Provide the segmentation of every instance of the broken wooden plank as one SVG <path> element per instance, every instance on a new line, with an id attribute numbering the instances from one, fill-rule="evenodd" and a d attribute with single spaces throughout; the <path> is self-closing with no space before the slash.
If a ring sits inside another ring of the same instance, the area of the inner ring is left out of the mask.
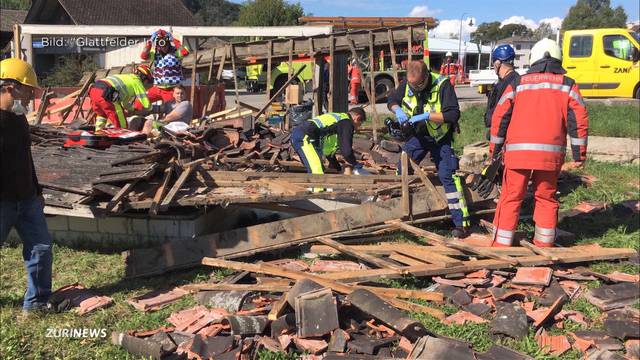
<path id="1" fill-rule="evenodd" d="M 397 220 L 387 222 L 403 230 L 407 231 L 424 238 L 427 242 L 454 248 L 463 251 L 482 256 L 507 261 L 513 265 L 518 265 L 518 260 L 509 256 L 496 253 L 489 249 L 475 247 L 458 240 L 449 240 L 442 236 L 416 227 Z"/>
<path id="2" fill-rule="evenodd" d="M 414 172 L 421 180 L 426 187 L 432 191 L 436 191 L 435 185 L 430 181 L 427 175 L 417 163 L 413 159 L 409 158 L 409 162 Z M 440 200 L 440 206 L 447 206 L 447 201 L 443 193 L 436 192 L 441 195 L 438 199 Z"/>
<path id="3" fill-rule="evenodd" d="M 401 154 L 401 172 L 402 194 L 402 200 L 404 215 L 406 217 L 410 217 L 410 203 L 409 194 L 408 171 L 408 155 L 404 150 Z"/>
<path id="4" fill-rule="evenodd" d="M 114 196 L 121 190 L 121 187 L 116 186 L 108 184 L 94 184 L 92 187 L 93 190 L 96 190 L 113 197 Z"/>
<path id="5" fill-rule="evenodd" d="M 107 205 L 106 210 L 107 212 L 116 211 L 118 207 L 118 206 L 124 197 L 130 193 L 135 185 L 139 180 L 136 179 L 122 187 L 121 189 L 112 199 Z"/>
<path id="6" fill-rule="evenodd" d="M 146 153 L 140 154 L 139 154 L 128 157 L 124 159 L 118 160 L 111 162 L 111 166 L 116 166 L 128 163 L 134 161 L 138 160 L 147 159 L 154 156 L 159 155 L 163 152 L 160 151 L 154 151 Z"/>
<path id="7" fill-rule="evenodd" d="M 559 258 L 550 253 L 544 249 L 537 246 L 527 241 L 521 239 L 520 244 L 520 245 L 526 248 L 539 255 L 540 255 L 544 256 L 550 260 L 555 262 L 559 261 Z"/>
<path id="8" fill-rule="evenodd" d="M 634 249 L 622 248 L 601 248 L 596 251 L 592 248 L 588 246 L 576 246 L 572 248 L 554 248 L 552 253 L 558 257 L 564 263 L 576 263 L 592 261 L 599 261 L 619 259 L 625 259 L 638 255 Z M 512 265 L 507 261 L 492 259 L 476 260 L 464 261 L 462 266 L 446 267 L 430 264 L 426 265 L 405 267 L 405 270 L 410 274 L 417 277 L 426 276 L 437 276 L 456 273 L 467 273 L 483 269 L 494 270 L 510 268 Z M 387 269 L 372 269 L 368 270 L 348 271 L 337 273 L 322 274 L 325 278 L 345 282 L 351 282 L 374 281 L 381 278 L 398 278 L 402 276 L 397 274 L 395 271 Z M 521 266 L 541 266 L 554 264 L 554 262 L 541 255 L 530 255 L 517 258 Z"/>
<path id="9" fill-rule="evenodd" d="M 400 271 L 399 267 L 389 262 L 377 257 L 368 254 L 355 251 L 349 247 L 334 240 L 327 236 L 322 236 L 317 238 L 319 242 L 334 248 L 342 253 L 349 255 L 369 264 L 373 265 L 379 268 L 385 268 L 392 269 Z"/>
<path id="10" fill-rule="evenodd" d="M 160 211 L 165 211 L 173 201 L 174 198 L 182 186 L 186 181 L 193 171 L 199 166 L 199 162 L 198 164 L 187 166 L 183 171 L 173 185 L 171 189 L 166 196 L 162 201 L 159 208 Z"/>
<path id="11" fill-rule="evenodd" d="M 39 181 L 39 185 L 45 188 L 58 191 L 71 193 L 81 195 L 88 196 L 92 195 L 92 191 L 90 190 L 83 189 L 65 186 L 62 185 Z"/>
<path id="12" fill-rule="evenodd" d="M 170 181 L 173 174 L 174 168 L 174 164 L 175 160 L 173 157 L 169 162 L 164 172 L 163 177 L 161 183 L 158 187 L 155 194 L 149 211 L 151 215 L 157 215 L 160 207 L 160 203 L 161 203 L 166 193 L 168 185 Z"/>
<path id="13" fill-rule="evenodd" d="M 362 204 L 362 205 L 298 217 L 197 237 L 193 240 L 176 243 L 168 243 L 160 246 L 130 250 L 125 253 L 126 269 L 126 276 L 142 276 L 162 273 L 169 270 L 196 266 L 203 257 L 223 257 L 230 258 L 250 255 L 310 241 L 318 236 L 328 235 L 382 223 L 402 216 L 401 198 L 394 198 L 388 200 Z M 445 210 L 433 206 L 433 200 L 437 195 L 422 189 L 412 194 L 413 215 L 418 215 Z"/>

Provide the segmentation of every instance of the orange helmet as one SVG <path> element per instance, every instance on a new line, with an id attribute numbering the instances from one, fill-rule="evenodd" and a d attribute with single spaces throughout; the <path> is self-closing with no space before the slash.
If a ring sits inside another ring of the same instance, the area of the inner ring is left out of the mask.
<path id="1" fill-rule="evenodd" d="M 146 80 L 150 81 L 153 80 L 153 76 L 151 70 L 149 66 L 145 64 L 140 64 L 142 65 L 138 65 L 135 69 L 135 74 L 139 76 L 143 81 Z"/>

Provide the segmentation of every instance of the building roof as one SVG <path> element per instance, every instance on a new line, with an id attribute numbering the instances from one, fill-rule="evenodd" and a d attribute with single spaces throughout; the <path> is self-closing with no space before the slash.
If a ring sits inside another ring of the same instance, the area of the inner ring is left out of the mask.
<path id="1" fill-rule="evenodd" d="M 520 36 L 514 36 L 499 40 L 495 43 L 500 44 L 512 44 L 517 42 L 520 43 L 524 42 L 527 43 L 535 43 L 538 41 L 536 40 L 531 38 Z"/>
<path id="2" fill-rule="evenodd" d="M 27 16 L 26 23 L 43 23 L 38 20 L 40 13 L 48 11 L 47 7 L 57 2 L 68 15 L 74 25 L 159 25 L 190 26 L 198 25 L 197 20 L 181 0 L 101 0 L 34 0 Z"/>
<path id="3" fill-rule="evenodd" d="M 5 32 L 13 32 L 13 24 L 22 24 L 27 15 L 27 11 L 22 10 L 18 10 L 0 9 L 0 31 Z"/>
<path id="4" fill-rule="evenodd" d="M 450 51 L 454 53 L 458 52 L 460 46 L 464 51 L 466 48 L 466 53 L 477 54 L 479 49 L 478 44 L 467 41 L 463 41 L 461 45 L 457 39 L 439 38 L 434 38 L 428 37 L 428 43 L 430 52 L 445 52 Z M 481 53 L 488 54 L 492 50 L 490 46 L 482 45 Z"/>

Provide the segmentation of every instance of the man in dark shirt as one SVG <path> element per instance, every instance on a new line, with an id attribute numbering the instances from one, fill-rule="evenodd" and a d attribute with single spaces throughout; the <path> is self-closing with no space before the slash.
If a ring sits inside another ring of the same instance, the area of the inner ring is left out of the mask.
<path id="1" fill-rule="evenodd" d="M 348 113 L 327 113 L 308 120 L 297 126 L 292 130 L 291 141 L 292 145 L 310 174 L 324 174 L 321 157 L 326 157 L 334 168 L 340 170 L 340 166 L 337 161 L 335 156 L 338 150 L 346 162 L 345 173 L 350 174 L 353 168 L 360 168 L 356 159 L 352 147 L 354 132 L 366 118 L 366 114 L 362 108 L 351 108 Z"/>
<path id="2" fill-rule="evenodd" d="M 488 97 L 487 107 L 484 118 L 488 136 L 489 136 L 489 130 L 491 127 L 491 118 L 499 99 L 501 98 L 504 91 L 509 84 L 513 84 L 521 77 L 514 69 L 515 50 L 509 45 L 503 44 L 496 47 L 492 54 L 493 63 L 495 71 L 499 79 L 494 85 Z"/>
<path id="3" fill-rule="evenodd" d="M 458 167 L 458 160 L 451 146 L 454 131 L 457 129 L 460 116 L 459 104 L 453 87 L 446 76 L 430 73 L 423 61 L 413 61 L 408 64 L 407 77 L 388 99 L 388 107 L 395 115 L 400 124 L 409 123 L 414 127 L 414 135 L 404 144 L 403 149 L 412 160 L 419 164 L 429 152 L 438 170 L 438 175 L 444 187 L 453 221 L 456 227 L 452 233 L 454 237 L 463 238 L 468 235 L 469 215 L 464 198 L 461 180 L 454 174 Z"/>
<path id="4" fill-rule="evenodd" d="M 23 257 L 27 274 L 27 289 L 23 303 L 23 312 L 47 309 L 51 291 L 52 259 L 51 238 L 49 234 L 43 210 L 44 203 L 36 175 L 31 152 L 31 141 L 28 123 L 24 114 L 25 110 L 24 105 L 33 98 L 33 93 L 38 84 L 35 73 L 29 64 L 19 59 L 10 58 L 0 61 L 0 246 L 4 243 L 10 230 L 15 227 L 23 243 Z"/>

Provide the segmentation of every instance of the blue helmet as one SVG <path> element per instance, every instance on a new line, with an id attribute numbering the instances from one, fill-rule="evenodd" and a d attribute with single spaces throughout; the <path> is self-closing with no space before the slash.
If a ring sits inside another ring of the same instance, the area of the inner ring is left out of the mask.
<path id="1" fill-rule="evenodd" d="M 492 55 L 492 59 L 495 60 L 499 60 L 503 62 L 512 62 L 515 58 L 515 51 L 512 46 L 511 46 L 507 44 L 501 44 L 503 45 L 499 45 L 493 50 Z"/>

